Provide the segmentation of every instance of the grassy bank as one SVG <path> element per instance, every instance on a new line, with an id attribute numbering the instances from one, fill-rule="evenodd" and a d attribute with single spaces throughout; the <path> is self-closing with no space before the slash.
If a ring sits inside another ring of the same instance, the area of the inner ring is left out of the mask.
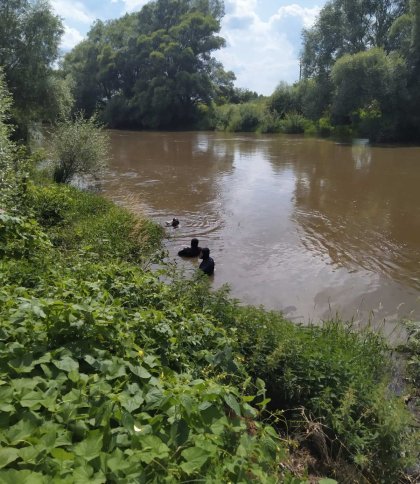
<path id="1" fill-rule="evenodd" d="M 339 322 L 328 322 L 321 326 L 300 327 L 284 319 L 280 314 L 236 305 L 225 291 L 210 292 L 207 280 L 199 275 L 193 280 L 186 280 L 169 267 L 153 273 L 146 268 L 159 247 L 162 230 L 148 220 L 138 218 L 102 198 L 64 186 L 28 184 L 22 196 L 20 211 L 0 213 L 0 438 L 0 482 L 8 482 L 180 482 L 305 482 L 308 474 L 344 479 L 397 482 L 413 454 L 410 416 L 403 402 L 388 391 L 390 369 L 386 342 L 371 332 L 356 333 Z"/>

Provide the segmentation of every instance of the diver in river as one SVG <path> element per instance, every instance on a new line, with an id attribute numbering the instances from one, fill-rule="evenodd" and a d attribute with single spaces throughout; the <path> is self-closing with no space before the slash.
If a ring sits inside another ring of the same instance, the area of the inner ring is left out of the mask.
<path id="1" fill-rule="evenodd" d="M 177 255 L 184 257 L 198 257 L 200 254 L 202 249 L 198 246 L 199 242 L 198 238 L 193 238 L 191 241 L 191 247 L 186 247 L 179 251 Z"/>
<path id="2" fill-rule="evenodd" d="M 166 221 L 165 224 L 167 226 L 172 226 L 173 228 L 177 228 L 179 225 L 179 221 L 178 219 L 174 217 L 172 220 L 173 221 Z"/>
<path id="3" fill-rule="evenodd" d="M 214 271 L 215 264 L 214 260 L 210 257 L 210 250 L 207 248 L 203 248 L 200 255 L 200 259 L 202 259 L 202 261 L 200 264 L 199 269 L 201 269 L 205 274 L 210 275 L 208 276 L 213 275 Z"/>

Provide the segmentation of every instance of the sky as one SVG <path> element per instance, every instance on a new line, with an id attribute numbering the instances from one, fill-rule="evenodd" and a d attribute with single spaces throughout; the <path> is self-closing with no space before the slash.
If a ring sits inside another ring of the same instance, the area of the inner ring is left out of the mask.
<path id="1" fill-rule="evenodd" d="M 236 86 L 249 89 L 265 95 L 270 95 L 281 81 L 291 83 L 299 79 L 299 54 L 301 47 L 301 36 L 302 28 L 311 26 L 326 0 L 225 0 L 225 16 L 222 21 L 222 27 L 220 35 L 226 39 L 226 47 L 215 53 L 215 57 L 222 62 L 226 70 L 232 70 L 236 76 Z M 51 0 L 52 6 L 57 14 L 62 18 L 65 29 L 61 47 L 64 52 L 69 50 L 82 40 L 96 19 L 106 20 L 120 17 L 127 12 L 139 11 L 148 0 L 88 0 L 84 1 L 72 0 Z"/>

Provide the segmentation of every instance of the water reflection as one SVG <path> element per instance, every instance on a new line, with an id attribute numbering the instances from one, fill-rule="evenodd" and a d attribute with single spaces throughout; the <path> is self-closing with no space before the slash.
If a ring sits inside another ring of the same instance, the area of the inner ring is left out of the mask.
<path id="1" fill-rule="evenodd" d="M 104 183 L 105 193 L 122 202 L 128 194 L 137 200 L 139 207 L 159 222 L 178 216 L 181 221 L 180 229 L 171 232 L 167 247 L 174 257 L 180 245 L 195 236 L 211 248 L 216 264 L 215 286 L 230 282 L 234 295 L 246 302 L 283 310 L 289 316 L 303 321 L 324 318 L 337 311 L 349 318 L 355 317 L 365 321 L 370 317 L 377 320 L 399 318 L 410 314 L 420 316 L 418 304 L 420 264 L 420 208 L 418 188 L 420 181 L 420 148 L 371 148 L 363 139 L 349 145 L 299 137 L 264 136 L 215 133 L 146 133 L 112 132 L 114 161 Z M 194 270 L 194 262 L 179 262 Z"/>
<path id="2" fill-rule="evenodd" d="M 368 168 L 371 162 L 371 150 L 369 144 L 369 139 L 355 139 L 352 144 L 352 156 L 355 164 L 355 168 L 359 170 L 360 169 L 364 169 Z"/>

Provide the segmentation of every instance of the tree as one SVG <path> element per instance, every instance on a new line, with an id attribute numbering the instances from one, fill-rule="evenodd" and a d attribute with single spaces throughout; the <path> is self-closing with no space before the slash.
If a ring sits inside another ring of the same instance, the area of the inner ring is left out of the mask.
<path id="1" fill-rule="evenodd" d="M 51 68 L 58 56 L 58 47 L 63 30 L 61 21 L 58 16 L 53 14 L 47 0 L 0 0 L 0 63 L 3 67 L 7 85 L 13 97 L 13 117 L 18 123 L 20 128 L 24 132 L 29 122 L 43 117 L 46 101 L 49 97 L 48 80 L 51 73 Z"/>
<path id="2" fill-rule="evenodd" d="M 302 108 L 299 93 L 296 85 L 292 86 L 282 81 L 277 87 L 274 92 L 271 96 L 268 102 L 268 106 L 271 111 L 275 111 L 280 117 L 280 118 L 284 118 L 286 114 L 291 112 L 295 112 L 302 113 Z"/>
<path id="3" fill-rule="evenodd" d="M 398 121 L 398 107 L 405 104 L 406 91 L 406 65 L 404 59 L 396 53 L 386 54 L 384 50 L 379 48 L 375 48 L 366 52 L 362 52 L 352 55 L 348 54 L 340 58 L 335 64 L 332 71 L 332 80 L 335 89 L 332 108 L 332 114 L 338 124 L 346 124 L 350 121 L 357 123 L 362 121 L 373 126 L 372 119 L 378 131 L 375 136 L 380 136 L 380 129 L 385 128 L 395 132 L 395 125 Z"/>
<path id="4" fill-rule="evenodd" d="M 0 69 L 0 211 L 9 205 L 9 201 L 13 187 L 14 157 L 15 148 L 13 144 L 10 140 L 10 135 L 11 129 L 8 123 L 9 119 L 9 113 L 11 106 L 11 97 L 6 87 L 3 73 Z"/>
<path id="5" fill-rule="evenodd" d="M 225 87 L 229 90 L 229 73 L 221 75 L 220 66 L 210 54 L 224 45 L 224 40 L 217 35 L 220 29 L 220 19 L 223 12 L 223 4 L 217 0 L 157 0 L 144 6 L 141 11 L 107 23 L 97 22 L 89 33 L 87 40 L 77 46 L 66 58 L 64 64 L 65 71 L 71 73 L 76 82 L 76 98 L 79 107 L 91 112 L 98 106 L 104 107 L 103 116 L 109 125 L 153 128 L 186 126 L 194 122 L 198 115 L 198 105 L 209 104 Z"/>
<path id="6" fill-rule="evenodd" d="M 323 7 L 315 24 L 312 28 L 304 30 L 303 37 L 302 65 L 304 78 L 314 77 L 330 71 L 335 61 L 345 54 L 353 54 L 375 47 L 382 47 L 387 53 L 390 49 L 388 32 L 390 28 L 396 19 L 408 11 L 408 0 L 332 0 Z"/>

